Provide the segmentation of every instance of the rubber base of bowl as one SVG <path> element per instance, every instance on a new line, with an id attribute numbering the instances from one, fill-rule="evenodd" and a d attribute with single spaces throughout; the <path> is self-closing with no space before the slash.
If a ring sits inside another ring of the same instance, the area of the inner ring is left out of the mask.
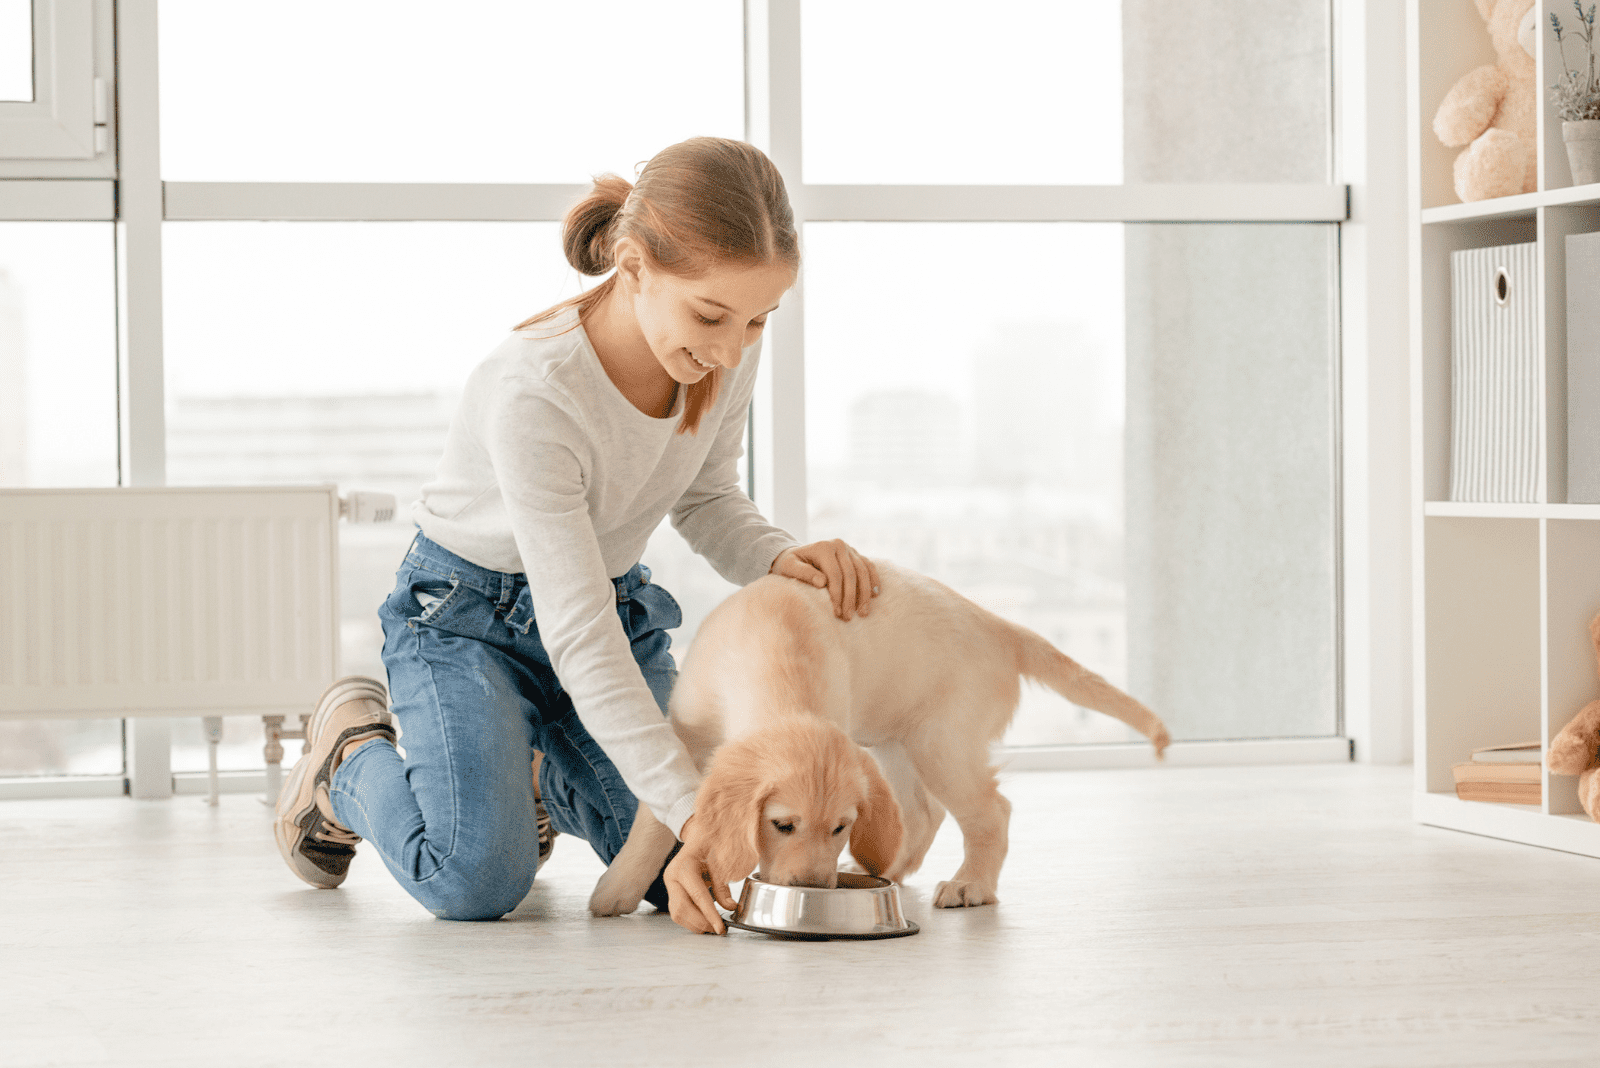
<path id="1" fill-rule="evenodd" d="M 796 932 L 755 926 L 729 919 L 725 919 L 726 926 L 786 940 L 815 941 L 840 940 L 872 940 L 910 936 L 918 933 L 920 929 L 916 923 L 908 921 L 906 928 L 888 931 L 862 934 L 848 933 L 830 933 Z"/>

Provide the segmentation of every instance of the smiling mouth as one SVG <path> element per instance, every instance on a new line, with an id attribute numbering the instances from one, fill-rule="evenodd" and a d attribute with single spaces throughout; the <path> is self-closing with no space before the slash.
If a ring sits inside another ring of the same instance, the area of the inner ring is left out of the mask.
<path id="1" fill-rule="evenodd" d="M 693 355 L 694 354 L 686 349 L 684 351 L 692 363 L 708 371 L 716 369 L 714 365 L 701 360 Z"/>

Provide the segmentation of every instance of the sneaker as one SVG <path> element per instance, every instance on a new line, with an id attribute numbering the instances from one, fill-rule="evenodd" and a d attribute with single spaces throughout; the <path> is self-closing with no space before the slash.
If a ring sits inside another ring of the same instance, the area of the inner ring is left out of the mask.
<path id="1" fill-rule="evenodd" d="M 538 836 L 538 867 L 542 868 L 553 851 L 553 839 L 561 833 L 554 829 L 547 811 L 540 798 L 538 772 L 544 755 L 536 750 L 531 764 L 533 785 L 536 807 L 536 816 Z"/>
<path id="2" fill-rule="evenodd" d="M 384 685 L 366 677 L 350 676 L 332 684 L 323 694 L 307 728 L 303 754 L 295 764 L 276 801 L 275 835 L 283 858 L 298 877 L 316 888 L 334 888 L 344 881 L 359 837 L 334 819 L 330 794 L 331 778 L 350 742 L 379 736 L 395 742 L 396 735 Z"/>

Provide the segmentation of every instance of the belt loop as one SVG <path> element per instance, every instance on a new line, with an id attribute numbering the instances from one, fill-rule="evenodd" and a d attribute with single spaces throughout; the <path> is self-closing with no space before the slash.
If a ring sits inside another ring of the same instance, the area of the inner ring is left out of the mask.
<path id="1" fill-rule="evenodd" d="M 509 573 L 499 572 L 501 587 L 497 603 L 498 608 L 504 610 L 509 609 L 514 602 L 515 582 L 516 576 Z"/>

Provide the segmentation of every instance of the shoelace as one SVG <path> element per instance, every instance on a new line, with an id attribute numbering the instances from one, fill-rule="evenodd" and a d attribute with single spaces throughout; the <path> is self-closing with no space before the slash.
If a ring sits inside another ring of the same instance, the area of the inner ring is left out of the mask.
<path id="1" fill-rule="evenodd" d="M 326 787 L 319 787 L 316 792 L 317 809 L 320 818 L 318 826 L 308 837 L 321 841 L 352 848 L 361 841 L 360 836 L 339 824 L 326 815 L 327 808 L 331 807 L 329 795 Z"/>
<path id="2" fill-rule="evenodd" d="M 553 827 L 549 816 L 542 802 L 536 802 L 536 816 L 539 847 L 539 852 L 541 859 L 548 856 L 553 846 L 553 840 L 559 833 Z"/>

